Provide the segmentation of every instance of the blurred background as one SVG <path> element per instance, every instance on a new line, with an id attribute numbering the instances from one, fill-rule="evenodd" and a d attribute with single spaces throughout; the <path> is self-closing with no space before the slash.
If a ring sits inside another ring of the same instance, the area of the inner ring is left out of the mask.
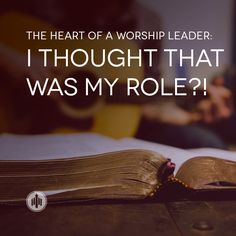
<path id="1" fill-rule="evenodd" d="M 163 30 L 168 31 L 173 31 L 177 30 L 184 31 L 196 31 L 203 30 L 209 31 L 213 35 L 213 39 L 209 41 L 168 41 L 163 42 L 163 48 L 178 48 L 189 49 L 194 48 L 197 52 L 204 48 L 208 50 L 214 48 L 221 48 L 225 49 L 224 55 L 222 54 L 220 66 L 219 68 L 211 67 L 201 64 L 199 68 L 186 68 L 186 75 L 195 75 L 199 78 L 212 78 L 214 74 L 220 73 L 233 62 L 233 54 L 234 20 L 234 1 L 230 0 L 222 1 L 218 1 L 210 0 L 197 2 L 192 0 L 189 1 L 185 0 L 178 0 L 174 5 L 172 0 L 163 1 L 147 0 L 146 2 L 161 18 Z M 169 68 L 165 62 L 162 66 L 163 75 L 167 78 L 174 78 L 178 73 L 178 68 Z M 179 63 L 175 57 L 176 65 Z"/>
<path id="2" fill-rule="evenodd" d="M 69 0 L 65 1 L 45 0 L 34 2 L 28 0 L 16 1 L 3 1 L 0 8 L 0 74 L 1 78 L 0 99 L 0 133 L 32 134 L 84 132 L 97 132 L 115 138 L 120 138 L 129 136 L 183 148 L 213 147 L 223 149 L 234 149 L 236 142 L 236 117 L 235 113 L 236 77 L 235 63 L 236 57 L 235 37 L 236 5 L 233 0 L 208 0 L 204 1 L 184 0 L 173 1 L 169 0 L 121 0 L 79 1 Z M 62 42 L 28 42 L 25 36 L 25 30 L 55 30 L 57 29 L 68 31 L 84 30 L 87 32 L 92 30 L 113 31 L 177 31 L 209 31 L 213 36 L 213 40 L 195 41 L 183 41 L 154 40 L 130 42 L 96 43 L 84 42 L 83 48 L 116 47 L 138 49 L 149 48 L 164 49 L 162 48 L 193 49 L 198 53 L 203 49 L 223 48 L 225 52 L 221 55 L 220 67 L 210 67 L 203 64 L 196 68 L 186 63 L 180 68 L 178 58 L 174 56 L 174 66 L 169 68 L 163 55 L 156 59 L 152 68 L 145 66 L 141 72 L 136 68 L 115 70 L 108 68 L 98 71 L 87 68 L 79 72 L 73 70 L 64 72 L 62 67 L 44 69 L 39 58 L 33 57 L 31 69 L 26 67 L 27 60 L 26 55 L 27 48 L 35 49 L 41 47 L 62 48 L 78 48 L 78 44 L 69 45 Z M 65 74 L 76 76 L 81 82 L 86 75 L 93 78 L 95 84 L 97 76 L 106 76 L 111 79 L 115 76 L 127 77 L 131 73 L 154 78 L 158 80 L 162 77 L 169 81 L 168 86 L 171 90 L 172 78 L 179 77 L 193 78 L 191 77 L 207 78 L 209 84 L 208 96 L 198 100 L 190 99 L 171 99 L 155 98 L 149 100 L 134 98 L 124 98 L 122 87 L 116 91 L 114 98 L 100 97 L 96 94 L 91 97 L 80 96 L 72 99 L 64 98 L 34 97 L 30 96 L 25 80 L 27 76 L 36 79 L 59 77 Z"/>

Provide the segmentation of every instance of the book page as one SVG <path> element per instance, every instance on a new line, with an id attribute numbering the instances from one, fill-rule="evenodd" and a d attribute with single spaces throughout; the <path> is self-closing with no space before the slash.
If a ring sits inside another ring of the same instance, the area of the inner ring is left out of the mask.
<path id="1" fill-rule="evenodd" d="M 80 133 L 82 134 L 58 135 L 13 135 L 5 134 L 0 136 L 0 160 L 39 160 L 52 159 L 73 157 L 93 155 L 108 152 L 117 151 L 122 149 L 118 141 L 112 139 L 101 135 L 88 133 Z"/>
<path id="2" fill-rule="evenodd" d="M 187 149 L 182 149 L 166 145 L 155 143 L 145 141 L 132 138 L 125 138 L 121 140 L 127 148 L 138 148 L 150 150 L 157 152 L 163 155 L 164 157 L 169 158 L 176 164 L 176 168 L 174 173 L 176 174 L 178 170 L 184 162 L 194 157 L 201 156 L 210 156 L 228 160 L 236 161 L 236 152 L 234 151 L 229 151 L 211 148 L 207 148 Z"/>
<path id="3" fill-rule="evenodd" d="M 225 159 L 233 161 L 236 161 L 236 151 L 230 151 L 218 149 L 210 148 L 199 148 L 197 149 L 189 149 L 193 154 L 194 152 L 196 156 L 211 156 Z"/>
<path id="4" fill-rule="evenodd" d="M 126 138 L 119 140 L 112 139 L 99 134 L 87 133 L 79 133 L 81 134 L 57 135 L 53 134 L 45 135 L 14 135 L 6 134 L 0 136 L 0 160 L 40 160 L 64 158 L 87 156 L 123 150 L 138 149 L 144 149 L 157 152 L 163 155 L 164 157 L 169 158 L 176 164 L 176 171 L 181 164 L 189 158 L 193 157 L 192 153 L 184 150 L 168 146 L 140 140 L 132 138 Z"/>
<path id="5" fill-rule="evenodd" d="M 125 148 L 126 145 L 127 149 L 144 149 L 154 151 L 159 153 L 165 157 L 171 159 L 171 161 L 175 163 L 176 165 L 175 173 L 177 173 L 177 172 L 179 168 L 184 162 L 193 157 L 197 155 L 196 154 L 184 149 L 177 148 L 170 146 L 156 143 L 145 141 L 133 138 L 125 138 L 120 140 L 123 144 Z"/>
<path id="6" fill-rule="evenodd" d="M 189 159 L 198 156 L 212 156 L 230 160 L 236 161 L 236 152 L 227 151 L 207 148 L 193 149 L 186 150 L 165 145 L 145 141 L 132 138 L 125 138 L 118 140 L 106 137 L 102 135 L 90 133 L 83 133 L 79 134 L 59 135 L 50 134 L 52 135 L 15 135 L 5 134 L 0 136 L 0 160 L 40 160 L 64 158 L 87 156 L 123 150 L 134 149 L 144 149 L 154 151 L 162 155 L 167 158 L 170 158 L 176 165 L 175 174 L 182 164 Z"/>

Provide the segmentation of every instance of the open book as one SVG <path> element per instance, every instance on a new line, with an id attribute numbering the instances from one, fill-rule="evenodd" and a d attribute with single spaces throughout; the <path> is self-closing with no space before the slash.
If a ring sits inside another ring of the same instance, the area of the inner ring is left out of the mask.
<path id="1" fill-rule="evenodd" d="M 192 190 L 207 189 L 236 189 L 236 152 L 225 151 L 214 149 L 184 150 L 176 148 L 129 138 L 119 140 L 115 140 L 96 134 L 77 134 L 73 135 L 48 135 L 28 136 L 0 135 L 0 202 L 8 202 L 23 201 L 31 191 L 43 191 L 51 201 L 106 199 L 142 199 L 160 195 L 162 190 L 172 185 L 180 186 L 184 189 Z"/>

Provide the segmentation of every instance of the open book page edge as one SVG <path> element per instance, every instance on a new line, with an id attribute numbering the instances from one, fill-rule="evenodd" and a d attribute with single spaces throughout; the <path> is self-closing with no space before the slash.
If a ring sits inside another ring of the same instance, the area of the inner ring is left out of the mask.
<path id="1" fill-rule="evenodd" d="M 119 141 L 101 135 L 90 133 L 81 133 L 79 134 L 51 135 L 15 135 L 5 134 L 0 136 L 0 160 L 44 160 L 59 159 L 63 158 L 88 156 L 117 151 L 124 150 L 119 142 Z"/>
<path id="2" fill-rule="evenodd" d="M 236 161 L 236 152 L 213 149 L 198 149 L 186 150 L 165 145 L 145 141 L 132 138 L 125 138 L 117 140 L 102 135 L 91 133 L 79 133 L 81 134 L 45 135 L 37 135 L 33 136 L 29 135 L 17 135 L 5 134 L 0 136 L 0 160 L 47 160 L 65 158 L 73 157 L 77 156 L 78 157 L 96 155 L 109 152 L 134 149 L 144 149 L 156 152 L 167 158 L 170 158 L 176 165 L 175 175 L 176 174 L 181 165 L 186 161 L 197 156 L 210 156 Z"/>
<path id="3" fill-rule="evenodd" d="M 177 148 L 170 146 L 141 140 L 133 138 L 124 138 L 120 140 L 127 149 L 132 149 L 136 148 L 150 150 L 158 153 L 162 155 L 166 158 L 170 158 L 172 162 L 176 164 L 176 168 L 174 172 L 174 174 L 176 174 L 180 166 L 186 161 L 196 156 L 195 153 L 193 153 L 189 151 L 183 149 Z"/>
<path id="4" fill-rule="evenodd" d="M 166 145 L 155 143 L 145 141 L 133 138 L 125 138 L 120 140 L 128 147 L 131 148 L 138 148 L 136 147 L 143 149 L 151 150 L 161 154 L 162 155 L 167 158 L 169 158 L 176 164 L 176 168 L 174 174 L 176 174 L 181 166 L 187 161 L 194 158 L 202 157 L 206 156 L 211 157 L 227 160 L 234 161 L 235 163 L 236 159 L 236 152 L 232 151 L 228 151 L 219 149 L 209 148 L 185 149 L 182 149 Z"/>
<path id="5" fill-rule="evenodd" d="M 218 158 L 234 161 L 236 161 L 236 151 L 230 151 L 218 149 L 212 148 L 199 148 L 197 149 L 189 149 L 193 154 L 194 152 L 196 156 L 212 156 Z"/>

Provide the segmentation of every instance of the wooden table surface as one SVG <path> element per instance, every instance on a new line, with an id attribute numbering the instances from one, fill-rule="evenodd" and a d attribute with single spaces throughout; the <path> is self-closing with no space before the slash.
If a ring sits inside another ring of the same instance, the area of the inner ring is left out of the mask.
<path id="1" fill-rule="evenodd" d="M 187 236 L 194 235 L 203 235 L 236 236 L 236 201 L 180 201 L 178 202 L 170 202 L 166 203 L 154 202 L 149 203 L 145 202 L 138 203 L 134 202 L 128 203 L 110 203 L 104 204 L 100 203 L 86 204 L 77 204 L 79 203 L 56 205 L 48 205 L 46 209 L 39 213 L 33 213 L 24 206 L 0 206 L 0 236 L 23 235 L 39 235 L 44 236 L 48 235 L 52 236 L 67 235 L 65 236 L 76 235 L 95 235 L 93 236 L 108 235 L 131 235 L 137 236 L 141 235 L 148 236 L 156 235 L 167 236 L 183 235 Z"/>

